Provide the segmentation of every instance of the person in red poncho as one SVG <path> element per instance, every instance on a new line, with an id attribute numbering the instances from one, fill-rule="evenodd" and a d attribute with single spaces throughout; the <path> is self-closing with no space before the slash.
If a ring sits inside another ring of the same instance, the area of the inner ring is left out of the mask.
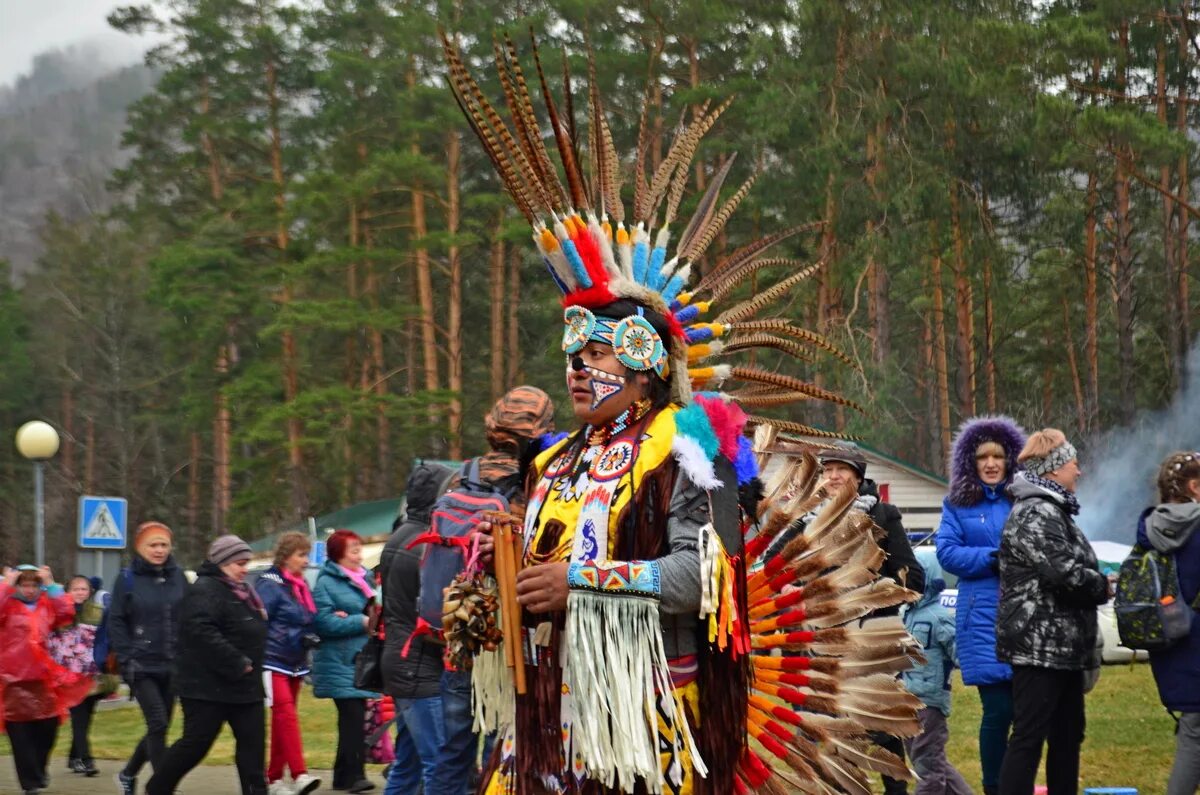
<path id="1" fill-rule="evenodd" d="M 58 724 L 72 706 L 80 702 L 93 686 L 90 677 L 68 671 L 53 661 L 47 650 L 47 639 L 54 629 L 70 623 L 74 616 L 74 606 L 61 585 L 55 583 L 50 568 L 25 565 L 12 569 L 5 567 L 0 592 L 0 636 L 5 640 L 0 646 L 0 728 L 8 734 L 20 786 L 26 795 L 33 795 L 48 786 L 47 763 L 56 738 Z"/>

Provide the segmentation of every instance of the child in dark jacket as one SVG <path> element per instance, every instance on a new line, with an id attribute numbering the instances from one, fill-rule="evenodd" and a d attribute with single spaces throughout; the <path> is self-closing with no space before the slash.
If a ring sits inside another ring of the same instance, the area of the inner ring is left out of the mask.
<path id="1" fill-rule="evenodd" d="M 940 602 L 940 596 L 945 587 L 941 569 L 933 549 L 923 548 L 917 552 L 917 558 L 925 572 L 925 590 L 920 600 L 908 608 L 904 617 L 905 627 L 924 647 L 927 663 L 903 673 L 905 686 L 925 704 L 919 715 L 922 729 L 921 735 L 905 740 L 905 746 L 919 779 L 915 795 L 971 795 L 972 791 L 961 775 L 946 757 L 945 748 L 948 737 L 947 719 L 950 713 L 950 676 L 955 666 L 956 652 L 955 644 L 956 632 L 954 620 Z"/>
<path id="2" fill-rule="evenodd" d="M 319 787 L 322 781 L 307 772 L 297 708 L 297 702 L 303 678 L 309 673 L 308 659 L 316 611 L 313 596 L 304 576 L 312 543 L 304 533 L 290 532 L 282 535 L 277 542 L 273 566 L 258 577 L 255 587 L 263 601 L 268 618 L 264 677 L 271 708 L 271 740 L 267 774 L 270 795 L 306 795 Z M 293 783 L 290 788 L 283 782 L 284 766 L 290 769 Z"/>

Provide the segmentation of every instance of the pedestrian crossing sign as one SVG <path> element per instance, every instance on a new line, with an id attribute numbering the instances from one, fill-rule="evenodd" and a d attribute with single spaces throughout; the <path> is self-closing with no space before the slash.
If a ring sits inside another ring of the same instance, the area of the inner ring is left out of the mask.
<path id="1" fill-rule="evenodd" d="M 122 549 L 126 548 L 127 530 L 127 501 L 122 497 L 82 496 L 80 500 L 79 519 L 79 547 L 86 549 Z"/>

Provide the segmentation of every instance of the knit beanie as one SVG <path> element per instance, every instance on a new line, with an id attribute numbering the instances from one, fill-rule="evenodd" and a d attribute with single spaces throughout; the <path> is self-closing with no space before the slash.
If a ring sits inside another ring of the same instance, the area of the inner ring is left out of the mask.
<path id="1" fill-rule="evenodd" d="M 149 521 L 139 525 L 134 536 L 134 550 L 143 557 L 147 557 L 142 548 L 156 538 L 165 539 L 169 544 L 173 544 L 173 534 L 169 527 L 158 521 Z"/>
<path id="2" fill-rule="evenodd" d="M 837 462 L 845 464 L 855 471 L 860 481 L 866 478 L 867 460 L 861 451 L 853 446 L 839 446 L 824 450 L 818 456 L 819 462 L 822 466 L 831 462 Z"/>
<path id="3" fill-rule="evenodd" d="M 239 536 L 228 534 L 220 537 L 213 541 L 208 550 L 207 559 L 218 567 L 240 560 L 249 560 L 252 556 L 252 550 Z"/>
<path id="4" fill-rule="evenodd" d="M 1031 434 L 1018 458 L 1019 462 L 1023 464 L 1027 472 L 1039 477 L 1043 477 L 1057 470 L 1078 457 L 1076 449 L 1059 429 L 1049 428 Z"/>

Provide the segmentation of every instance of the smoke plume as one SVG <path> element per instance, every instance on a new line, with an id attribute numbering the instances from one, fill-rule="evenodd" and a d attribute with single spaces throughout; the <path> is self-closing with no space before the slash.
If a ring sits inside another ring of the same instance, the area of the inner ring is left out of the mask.
<path id="1" fill-rule="evenodd" d="M 1166 409 L 1143 413 L 1132 427 L 1114 429 L 1088 445 L 1079 462 L 1084 472 L 1077 494 L 1082 508 L 1077 523 L 1090 539 L 1134 544 L 1137 519 L 1142 509 L 1156 502 L 1155 478 L 1159 464 L 1171 451 L 1200 449 L 1200 339 L 1189 351 L 1186 382 Z"/>

